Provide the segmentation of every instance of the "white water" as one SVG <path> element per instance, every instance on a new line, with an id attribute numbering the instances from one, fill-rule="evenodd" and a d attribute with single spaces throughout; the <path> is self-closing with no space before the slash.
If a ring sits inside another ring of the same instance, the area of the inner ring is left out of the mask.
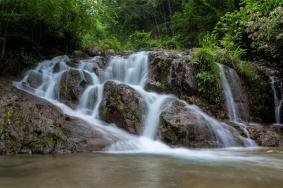
<path id="1" fill-rule="evenodd" d="M 218 64 L 218 65 L 220 69 L 220 76 L 221 82 L 223 89 L 223 90 L 225 97 L 226 107 L 228 111 L 228 113 L 230 120 L 237 122 L 241 122 L 241 118 L 240 118 L 238 110 L 237 111 L 235 101 L 234 99 L 231 88 L 226 77 L 224 68 L 222 64 Z"/>
<path id="2" fill-rule="evenodd" d="M 176 97 L 169 95 L 161 95 L 156 93 L 144 91 L 144 87 L 147 79 L 148 69 L 148 56 L 146 52 L 142 52 L 131 55 L 127 58 L 117 56 L 111 58 L 108 65 L 103 72 L 101 69 L 98 73 L 94 71 L 94 64 L 95 66 L 99 58 L 94 58 L 90 60 L 84 60 L 80 62 L 76 68 L 71 68 L 66 64 L 69 60 L 67 56 L 57 57 L 51 60 L 44 61 L 37 66 L 33 71 L 42 75 L 42 84 L 37 88 L 31 88 L 27 82 L 29 72 L 24 79 L 16 84 L 17 87 L 32 94 L 45 99 L 62 109 L 64 113 L 83 119 L 91 124 L 96 128 L 107 133 L 111 133 L 122 140 L 115 143 L 107 149 L 110 151 L 128 151 L 132 150 L 145 151 L 155 151 L 159 149 L 168 150 L 171 148 L 164 144 L 155 140 L 159 127 L 159 117 L 163 109 Z M 148 108 L 148 112 L 145 117 L 143 134 L 140 137 L 131 135 L 113 125 L 107 124 L 99 119 L 99 106 L 103 97 L 103 93 L 104 83 L 110 80 L 125 84 L 133 88 L 142 96 L 146 103 Z M 92 84 L 87 87 L 82 95 L 78 105 L 74 110 L 60 102 L 58 90 L 61 76 L 70 69 L 74 69 L 79 70 L 82 75 L 88 74 L 92 79 Z M 233 147 L 238 145 L 235 141 L 235 133 L 230 131 L 225 124 L 220 122 L 204 113 L 201 109 L 194 105 L 190 105 L 186 103 L 186 107 L 192 110 L 199 116 L 199 120 L 208 124 L 211 131 L 222 145 L 226 147 Z M 242 138 L 245 143 L 247 139 Z"/>
<path id="3" fill-rule="evenodd" d="M 282 123 L 281 120 L 281 111 L 283 100 L 283 87 L 282 82 L 276 81 L 274 77 L 271 77 L 271 82 L 272 90 L 274 95 L 274 99 L 275 115 L 275 123 L 278 124 Z M 280 82 L 279 83 L 279 88 L 280 92 L 279 92 L 281 96 L 278 96 L 277 93 L 275 85 L 276 82 Z"/>
<path id="4" fill-rule="evenodd" d="M 252 140 L 250 138 L 249 132 L 247 131 L 245 121 L 243 121 L 241 117 L 234 98 L 231 87 L 226 76 L 224 65 L 220 64 L 217 64 L 219 68 L 221 84 L 223 88 L 223 92 L 225 97 L 225 101 L 226 107 L 227 108 L 230 121 L 231 121 L 239 125 L 243 130 L 247 136 L 248 138 L 246 141 L 248 145 L 252 146 L 256 146 L 256 143 Z M 240 80 L 239 80 L 237 75 L 233 76 L 235 73 L 230 71 L 231 69 L 229 68 L 229 74 L 240 84 Z"/>

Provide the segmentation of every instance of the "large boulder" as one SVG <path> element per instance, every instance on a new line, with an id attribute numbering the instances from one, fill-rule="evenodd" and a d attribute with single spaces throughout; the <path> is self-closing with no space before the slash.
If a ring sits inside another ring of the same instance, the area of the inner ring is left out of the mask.
<path id="1" fill-rule="evenodd" d="M 179 100 L 175 100 L 166 108 L 162 111 L 160 118 L 160 138 L 165 142 L 174 145 L 197 148 L 201 148 L 222 147 L 228 143 L 223 143 L 218 137 L 214 131 L 213 124 L 217 123 L 217 126 L 221 126 L 226 132 L 230 132 L 231 140 L 231 144 L 244 145 L 244 137 L 241 136 L 236 129 L 226 124 L 215 121 L 217 120 L 208 119 L 200 110 L 193 106 L 187 106 L 184 102 Z M 219 129 L 218 127 L 215 129 Z"/>
<path id="2" fill-rule="evenodd" d="M 38 98 L 12 87 L 10 83 L 8 85 L 6 80 L 0 79 L 0 87 L 1 85 L 0 98 L 0 154 L 8 154 L 33 153 L 44 154 L 51 153 L 88 152 L 96 150 L 101 150 L 110 145 L 111 141 L 117 139 L 113 136 L 107 136 L 101 133 L 102 131 L 92 128 L 89 124 L 76 118 L 65 117 L 59 109 L 42 99 Z"/>
<path id="3" fill-rule="evenodd" d="M 78 103 L 81 96 L 88 85 L 92 84 L 92 78 L 90 74 L 84 71 L 80 71 L 75 69 L 71 69 L 65 72 L 64 72 L 61 78 L 59 85 L 59 100 L 64 103 L 73 108 L 75 108 Z"/>
<path id="4" fill-rule="evenodd" d="M 216 136 L 211 132 L 210 127 L 207 121 L 203 120 L 201 116 L 191 109 L 190 108 L 186 108 L 185 104 L 181 101 L 176 100 L 161 113 L 160 120 L 160 136 L 163 141 L 170 144 L 175 145 L 179 145 L 187 147 L 216 147 L 222 144 L 217 141 Z"/>
<path id="5" fill-rule="evenodd" d="M 149 54 L 149 62 L 150 60 L 149 69 L 149 74 L 148 79 L 146 85 L 146 89 L 159 92 L 172 92 L 178 96 L 182 96 L 186 95 L 190 96 L 195 93 L 197 85 L 196 80 L 194 73 L 194 69 L 190 61 L 190 56 L 187 54 L 177 54 L 176 52 L 154 51 Z"/>
<path id="6" fill-rule="evenodd" d="M 111 81 L 107 81 L 104 86 L 104 95 L 99 110 L 101 119 L 109 123 L 114 123 L 121 128 L 131 133 L 136 134 L 141 132 L 142 128 L 142 124 L 144 120 L 144 116 L 147 110 L 146 104 L 141 95 L 136 91 L 132 88 L 128 86 L 123 84 L 119 84 Z"/>
<path id="7" fill-rule="evenodd" d="M 29 87 L 34 88 L 34 89 L 39 87 L 42 83 L 42 74 L 38 72 L 32 70 L 32 71 L 29 72 L 25 82 L 24 84 L 27 84 Z"/>

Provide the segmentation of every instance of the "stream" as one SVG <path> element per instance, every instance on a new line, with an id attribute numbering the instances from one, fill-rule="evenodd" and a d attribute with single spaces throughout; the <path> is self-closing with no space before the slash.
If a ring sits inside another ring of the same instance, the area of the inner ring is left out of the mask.
<path id="1" fill-rule="evenodd" d="M 41 156 L 36 155 L 32 156 L 6 156 L 0 157 L 0 188 L 39 188 L 43 187 L 62 188 L 75 188 L 79 187 L 90 188 L 130 188 L 135 187 L 144 188 L 148 187 L 155 188 L 189 187 L 196 188 L 257 188 L 280 188 L 283 184 L 283 150 L 278 148 L 266 149 L 259 148 L 255 149 L 233 148 L 229 149 L 201 150 L 192 150 L 192 155 L 185 158 L 172 153 L 162 154 L 153 153 L 125 154 L 118 154 L 98 153 L 84 154 Z"/>

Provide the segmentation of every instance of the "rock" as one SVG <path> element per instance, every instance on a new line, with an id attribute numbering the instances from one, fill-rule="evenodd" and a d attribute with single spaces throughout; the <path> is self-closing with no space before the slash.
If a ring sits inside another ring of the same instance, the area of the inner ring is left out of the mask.
<path id="1" fill-rule="evenodd" d="M 103 72 L 104 72 L 104 71 L 108 65 L 108 58 L 106 58 L 101 56 L 97 56 L 91 59 L 83 60 L 82 63 L 85 67 L 84 68 L 91 72 L 95 72 L 98 76 L 99 75 Z"/>
<path id="2" fill-rule="evenodd" d="M 270 147 L 282 147 L 283 145 L 283 130 L 281 126 L 277 125 L 267 125 L 253 124 L 249 124 L 249 125 L 247 128 L 247 129 L 250 134 L 251 139 L 255 140 L 259 146 Z"/>
<path id="3" fill-rule="evenodd" d="M 33 88 L 38 88 L 42 83 L 42 74 L 32 70 L 29 74 L 26 81 L 29 86 Z"/>
<path id="4" fill-rule="evenodd" d="M 59 84 L 59 100 L 64 103 L 73 108 L 78 104 L 80 97 L 81 96 L 88 85 L 92 84 L 92 77 L 86 72 L 73 69 L 70 69 L 70 70 L 63 73 L 61 80 Z"/>
<path id="5" fill-rule="evenodd" d="M 149 67 L 149 74 L 148 79 L 146 85 L 146 89 L 159 92 L 172 92 L 180 97 L 185 95 L 190 96 L 196 92 L 196 86 L 197 88 L 196 79 L 194 73 L 194 69 L 192 65 L 189 61 L 190 60 L 190 56 L 182 54 L 182 55 L 172 52 L 157 51 L 149 53 L 149 57 L 150 64 Z"/>
<path id="6" fill-rule="evenodd" d="M 111 134 L 111 133 L 107 132 L 107 136 L 105 133 L 105 129 L 103 132 L 97 129 L 92 128 L 89 124 L 84 121 L 77 118 L 71 117 L 67 117 L 69 118 L 65 118 L 65 120 L 63 124 L 63 128 L 68 132 L 68 140 L 71 144 L 72 142 L 73 150 L 73 151 L 80 152 L 97 151 L 101 151 L 108 147 L 114 142 L 115 142 L 119 139 Z"/>
<path id="7" fill-rule="evenodd" d="M 123 84 L 119 84 L 111 81 L 108 81 L 104 86 L 104 95 L 99 110 L 101 119 L 109 123 L 114 123 L 121 128 L 126 130 L 131 133 L 136 134 L 141 132 L 142 128 L 142 124 L 144 119 L 144 115 L 146 114 L 146 104 L 142 97 L 132 88 L 128 86 Z"/>
<path id="8" fill-rule="evenodd" d="M 171 89 L 177 91 L 179 95 L 186 95 L 191 96 L 197 93 L 197 82 L 195 76 L 195 70 L 191 63 L 189 62 L 188 58 L 185 57 L 175 60 L 172 62 L 171 79 L 170 86 L 171 84 Z"/>
<path id="9" fill-rule="evenodd" d="M 99 130 L 94 129 L 87 123 L 76 118 L 67 118 L 62 114 L 61 110 L 52 105 L 48 102 L 12 87 L 10 83 L 7 85 L 7 80 L 3 81 L 0 77 L 0 83 L 1 89 L 0 94 L 0 111 L 2 115 L 0 118 L 0 154 L 19 154 L 24 153 L 29 154 L 36 153 L 40 154 L 55 153 L 86 152 L 90 152 L 96 150 L 102 150 L 106 147 L 113 141 L 118 139 L 111 135 L 107 137 Z"/>
<path id="10" fill-rule="evenodd" d="M 75 50 L 75 52 L 74 50 L 71 57 L 76 60 L 81 60 L 91 58 L 88 56 L 89 55 L 79 50 Z"/>
<path id="11" fill-rule="evenodd" d="M 106 50 L 105 50 L 104 54 L 106 57 L 109 56 L 115 56 L 115 54 L 116 54 L 114 49 L 108 49 Z"/>
<path id="12" fill-rule="evenodd" d="M 160 136 L 163 141 L 170 144 L 174 145 L 178 145 L 188 147 L 216 147 L 220 145 L 217 140 L 214 134 L 212 134 L 208 124 L 206 121 L 202 120 L 202 117 L 196 114 L 192 109 L 186 108 L 184 103 L 178 100 L 177 100 L 172 103 L 172 105 L 166 108 L 161 114 L 160 121 L 161 119 L 160 126 L 161 124 L 160 131 Z"/>
<path id="13" fill-rule="evenodd" d="M 103 55 L 103 51 L 99 48 L 95 46 L 88 48 L 87 51 L 88 55 L 94 57 L 95 56 L 99 56 Z"/>

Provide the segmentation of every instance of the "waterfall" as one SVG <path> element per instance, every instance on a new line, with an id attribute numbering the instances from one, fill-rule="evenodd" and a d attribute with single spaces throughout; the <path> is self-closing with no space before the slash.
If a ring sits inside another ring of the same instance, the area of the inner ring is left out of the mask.
<path id="1" fill-rule="evenodd" d="M 238 110 L 237 111 L 235 101 L 234 99 L 231 88 L 226 77 L 224 69 L 224 65 L 218 64 L 218 65 L 220 69 L 220 76 L 221 82 L 223 89 L 223 90 L 225 97 L 226 107 L 228 111 L 228 113 L 230 120 L 237 122 L 241 121 Z"/>
<path id="2" fill-rule="evenodd" d="M 240 126 L 244 131 L 248 138 L 247 141 L 246 139 L 248 145 L 252 146 L 256 146 L 256 144 L 252 139 L 251 141 L 249 133 L 246 128 L 247 127 L 246 123 L 248 119 L 248 115 L 247 104 L 245 105 L 246 101 L 246 97 L 243 90 L 241 85 L 241 81 L 235 70 L 221 64 L 217 64 L 219 68 L 219 72 L 221 84 L 223 89 L 223 91 L 225 98 L 225 102 L 229 117 L 230 121 L 234 122 Z M 232 83 L 234 86 L 234 91 L 232 90 L 231 85 Z M 236 95 L 239 98 L 237 102 L 235 99 Z M 228 78 L 229 76 L 230 80 L 228 82 Z"/>
<path id="3" fill-rule="evenodd" d="M 28 84 L 28 79 L 31 75 L 31 71 L 19 82 L 15 86 L 34 95 L 45 99 L 60 107 L 64 113 L 78 117 L 92 123 L 96 127 L 110 131 L 118 137 L 124 137 L 122 141 L 114 143 L 108 150 L 120 150 L 147 149 L 154 150 L 157 148 L 167 148 L 169 147 L 157 141 L 155 141 L 159 127 L 159 119 L 163 109 L 176 97 L 171 95 L 160 94 L 149 92 L 144 89 L 148 73 L 148 52 L 141 52 L 132 54 L 128 57 L 115 56 L 110 58 L 108 63 L 101 70 L 97 71 L 97 65 L 99 57 L 86 60 L 82 60 L 74 67 L 68 66 L 69 58 L 65 55 L 41 62 L 33 71 L 41 76 L 41 83 L 36 88 Z M 132 88 L 141 95 L 146 103 L 148 111 L 145 115 L 144 126 L 144 131 L 139 138 L 124 132 L 115 126 L 108 125 L 99 119 L 99 107 L 103 97 L 104 84 L 110 80 L 125 84 Z M 76 107 L 72 109 L 60 102 L 59 95 L 59 85 L 62 75 L 69 70 L 78 70 L 85 79 L 85 75 L 91 76 L 92 84 L 88 85 L 82 94 Z M 213 135 L 214 133 L 220 143 L 224 143 L 224 146 L 238 146 L 234 141 L 233 135 L 229 129 L 222 123 L 206 114 L 197 107 L 186 103 L 187 108 L 192 109 L 199 116 L 203 118 L 210 127 Z"/>
<path id="4" fill-rule="evenodd" d="M 283 82 L 281 82 L 277 80 L 276 81 L 274 77 L 269 78 L 271 79 L 271 85 L 274 96 L 274 100 L 275 116 L 275 123 L 278 124 L 282 123 L 281 120 L 281 111 L 283 100 Z M 278 86 L 279 96 L 278 96 L 276 88 L 276 83 Z"/>

